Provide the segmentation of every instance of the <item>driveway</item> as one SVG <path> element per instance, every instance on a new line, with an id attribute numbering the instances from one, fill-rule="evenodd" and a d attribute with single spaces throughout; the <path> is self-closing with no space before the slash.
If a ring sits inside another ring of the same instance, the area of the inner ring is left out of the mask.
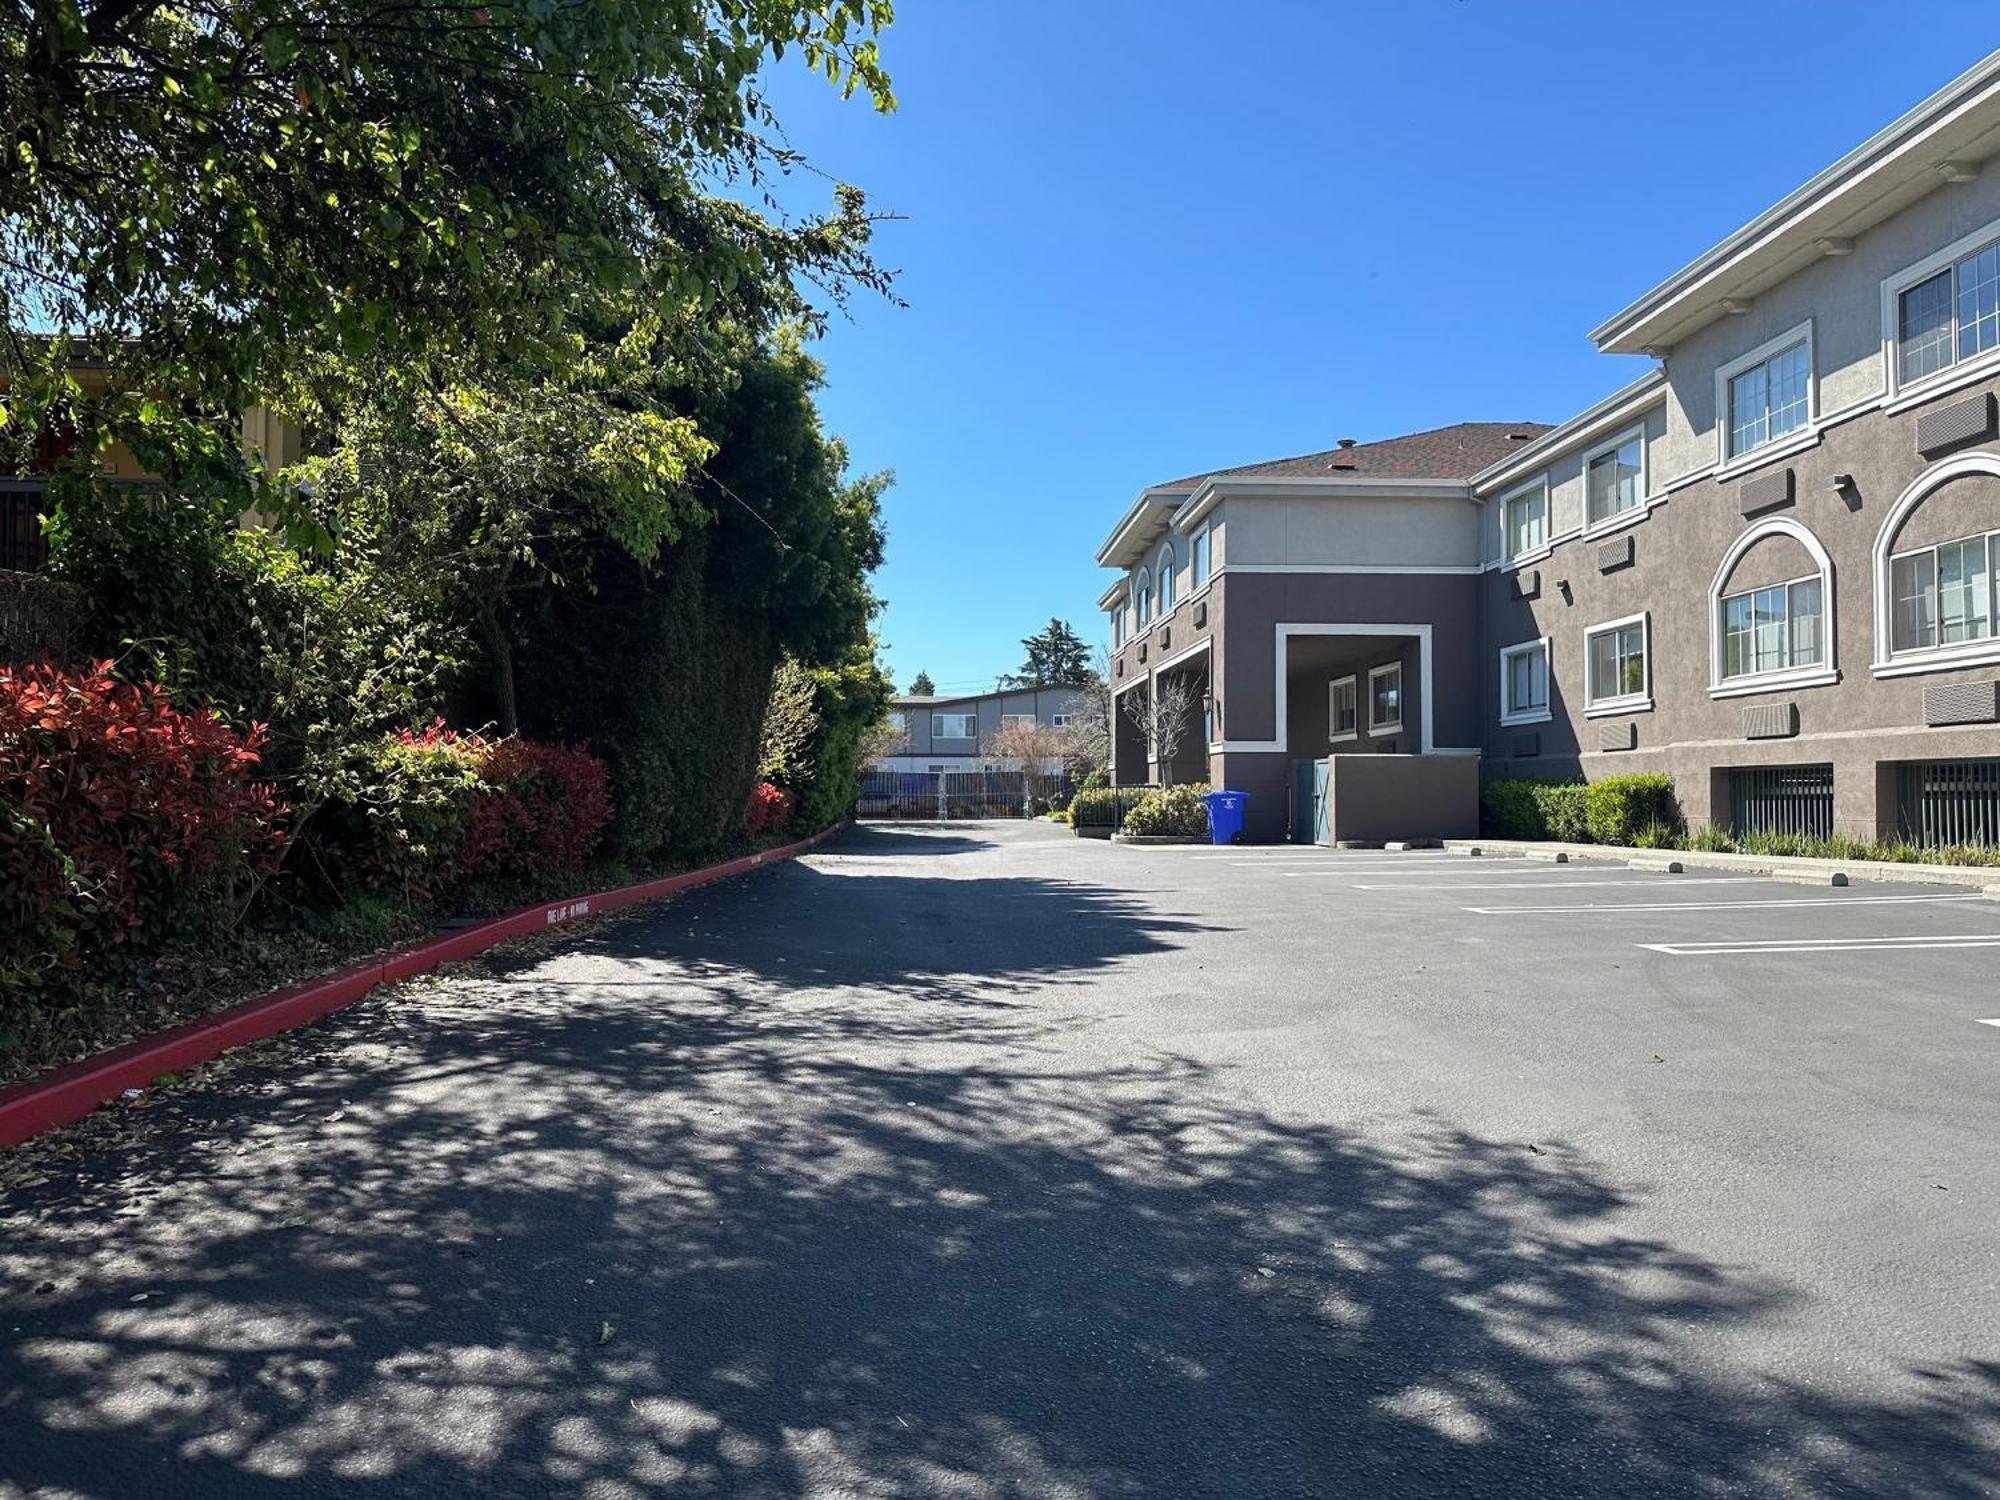
<path id="1" fill-rule="evenodd" d="M 1154 1497 L 1992 1497 L 2000 1489 L 2000 1025 L 2000 904 L 1918 887 L 1821 888 L 1436 854 L 1111 849 L 1045 825 L 864 826 L 814 856 L 382 997 L 13 1157 L 0 1223 L 0 1496 L 199 1497 Z"/>

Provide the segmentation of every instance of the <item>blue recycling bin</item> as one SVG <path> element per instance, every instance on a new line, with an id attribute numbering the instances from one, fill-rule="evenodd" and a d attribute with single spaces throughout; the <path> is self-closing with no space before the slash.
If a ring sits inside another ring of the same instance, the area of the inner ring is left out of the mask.
<path id="1" fill-rule="evenodd" d="M 1241 791 L 1222 789 L 1204 794 L 1202 798 L 1208 813 L 1212 845 L 1227 845 L 1241 842 L 1247 794 Z"/>

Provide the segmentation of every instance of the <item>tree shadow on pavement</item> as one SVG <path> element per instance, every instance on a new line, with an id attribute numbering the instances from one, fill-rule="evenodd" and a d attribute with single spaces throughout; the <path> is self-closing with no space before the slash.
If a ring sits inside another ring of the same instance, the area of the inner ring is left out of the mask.
<path id="1" fill-rule="evenodd" d="M 470 973 L 401 992 L 117 1122 L 123 1145 L 53 1162 L 1 1216 L 0 1494 L 265 1496 L 928 1497 L 1866 1496 L 1966 1500 L 2000 1490 L 2000 1366 L 1919 1371 L 1896 1403 L 1704 1372 L 1703 1343 L 1790 1307 L 1789 1288 L 1620 1229 L 1631 1199 L 1560 1142 L 1532 1151 L 1427 1120 L 1362 1136 L 1239 1103 L 1226 1075 L 1184 1058 L 1110 1046 L 1074 1002 L 1058 1011 L 1031 996 L 1188 943 L 1204 923 L 1079 881 L 932 878 L 792 865 L 604 929 L 528 968 Z"/>

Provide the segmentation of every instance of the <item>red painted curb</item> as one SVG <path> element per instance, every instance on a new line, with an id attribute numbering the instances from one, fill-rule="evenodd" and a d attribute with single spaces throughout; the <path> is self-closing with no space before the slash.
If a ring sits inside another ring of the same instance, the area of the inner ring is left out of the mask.
<path id="1" fill-rule="evenodd" d="M 695 871 L 534 906 L 459 929 L 300 985 L 276 991 L 209 1016 L 82 1060 L 0 1091 L 0 1148 L 17 1145 L 46 1130 L 75 1121 L 131 1088 L 144 1088 L 161 1075 L 203 1063 L 247 1042 L 264 1039 L 354 1003 L 379 985 L 429 972 L 443 963 L 475 956 L 500 943 L 589 916 L 618 910 L 749 871 L 812 849 L 845 825 L 835 824 L 805 839 Z"/>

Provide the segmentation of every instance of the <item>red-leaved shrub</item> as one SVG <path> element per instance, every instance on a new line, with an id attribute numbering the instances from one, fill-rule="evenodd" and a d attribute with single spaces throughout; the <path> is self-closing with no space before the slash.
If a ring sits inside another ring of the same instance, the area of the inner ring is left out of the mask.
<path id="1" fill-rule="evenodd" d="M 263 741 L 262 726 L 238 732 L 210 712 L 177 710 L 157 685 L 121 682 L 106 661 L 75 673 L 45 663 L 0 667 L 0 988 L 24 986 L 52 968 L 78 964 L 95 945 L 142 941 L 162 935 L 190 897 L 215 893 L 270 867 L 279 853 L 284 812 L 271 787 L 253 780 Z"/>
<path id="2" fill-rule="evenodd" d="M 482 791 L 473 804 L 463 852 L 464 867 L 471 876 L 501 877 L 581 872 L 596 851 L 613 812 L 605 763 L 582 748 L 511 738 L 493 745 L 481 762 Z"/>
<path id="3" fill-rule="evenodd" d="M 548 874 L 573 874 L 585 868 L 596 851 L 612 815 L 608 772 L 603 762 L 583 748 L 515 738 L 492 740 L 448 729 L 440 719 L 420 733 L 404 733 L 404 743 L 422 748 L 450 747 L 477 765 L 479 787 L 470 804 L 456 855 L 457 870 L 474 879 L 508 881 Z"/>
<path id="4" fill-rule="evenodd" d="M 744 832 L 752 838 L 783 828 L 792 815 L 794 800 L 791 794 L 769 782 L 759 782 L 751 794 L 744 815 Z"/>

